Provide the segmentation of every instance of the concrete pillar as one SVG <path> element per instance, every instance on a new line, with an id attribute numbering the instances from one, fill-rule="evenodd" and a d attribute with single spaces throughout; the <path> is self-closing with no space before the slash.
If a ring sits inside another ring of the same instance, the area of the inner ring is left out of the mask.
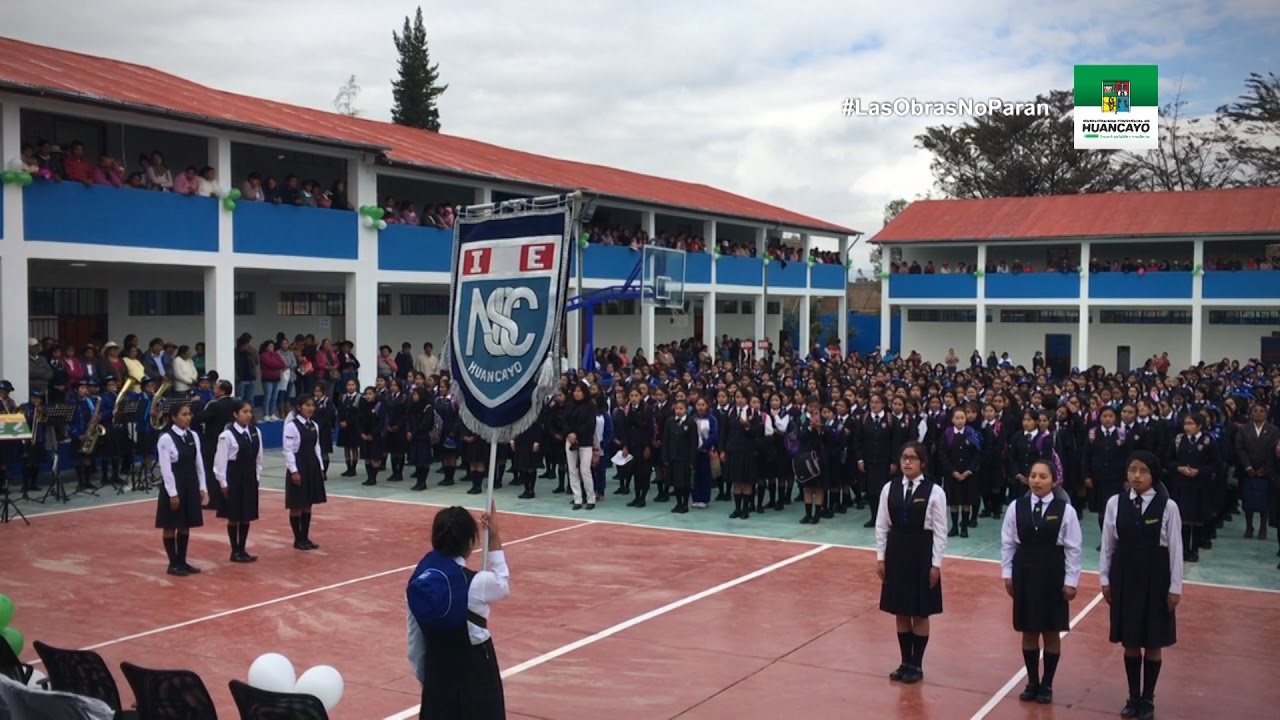
<path id="1" fill-rule="evenodd" d="M 975 329 L 975 347 L 982 355 L 985 361 L 987 349 L 987 325 L 986 321 L 987 307 L 984 301 L 979 300 L 976 306 Z"/>
<path id="2" fill-rule="evenodd" d="M 892 338 L 891 333 L 891 316 L 892 308 L 890 296 L 890 279 L 877 279 L 880 285 L 881 306 L 880 311 L 880 338 L 879 345 L 883 356 L 889 352 Z"/>
<path id="3" fill-rule="evenodd" d="M 24 253 L 8 252 L 0 256 L 0 293 L 3 297 L 3 310 L 0 314 L 0 378 L 10 381 L 15 388 L 11 396 L 18 404 L 27 401 L 29 390 L 28 364 L 29 313 L 28 263 Z M 6 235 L 6 244 L 13 240 Z"/>
<path id="4" fill-rule="evenodd" d="M 235 324 L 235 269 L 230 264 L 219 262 L 213 266 L 204 268 L 203 292 L 204 297 L 203 337 L 206 347 L 206 368 L 217 371 L 220 379 L 235 381 L 235 341 L 239 334 Z"/>
<path id="5" fill-rule="evenodd" d="M 1201 363 L 1203 352 L 1203 325 L 1204 318 L 1203 295 L 1203 273 L 1193 271 L 1192 301 L 1191 312 L 1191 365 Z M 1193 243 L 1193 268 L 1202 268 L 1204 261 L 1204 240 L 1197 239 Z"/>
<path id="6" fill-rule="evenodd" d="M 848 315 L 849 311 L 847 270 L 845 276 L 845 282 L 840 285 L 837 325 L 842 357 L 847 354 L 850 345 Z M 839 241 L 839 260 L 843 264 L 848 256 L 849 248 L 849 236 L 840 236 Z"/>
<path id="7" fill-rule="evenodd" d="M 1089 274 L 1088 270 L 1091 252 L 1091 245 L 1087 242 L 1081 242 L 1080 269 L 1080 297 L 1078 335 L 1075 366 L 1082 371 L 1089 367 L 1089 333 L 1090 327 L 1089 316 L 1090 312 L 1089 295 Z"/>
<path id="8" fill-rule="evenodd" d="M 761 292 L 754 300 L 754 329 L 752 339 L 755 344 L 757 358 L 762 356 L 760 349 L 760 341 L 766 337 L 766 328 L 765 321 L 767 316 L 768 298 L 768 267 L 762 263 L 762 285 Z M 767 244 L 767 232 L 765 228 L 759 226 L 755 231 L 756 258 L 764 258 Z"/>
<path id="9" fill-rule="evenodd" d="M 1 234 L 0 247 L 15 247 L 23 241 L 23 219 L 22 188 L 16 184 L 0 185 L 0 200 L 3 204 L 3 226 Z M 21 156 L 20 108 L 16 103 L 6 102 L 0 109 L 0 166 L 8 170 L 8 162 Z M 23 343 L 26 339 L 26 334 L 24 330 Z M 27 348 L 23 348 L 24 355 Z"/>
<path id="10" fill-rule="evenodd" d="M 492 203 L 492 192 L 490 187 L 480 187 L 475 189 L 473 204 L 480 205 Z"/>
<path id="11" fill-rule="evenodd" d="M 345 274 L 345 339 L 353 343 L 353 352 L 361 364 L 359 372 L 359 383 L 362 388 L 373 385 L 377 372 L 378 342 L 378 325 L 377 302 L 378 297 L 377 266 L 379 234 L 377 228 L 366 228 L 362 223 L 358 225 L 358 271 Z M 377 204 L 377 177 L 372 157 L 363 157 L 358 161 L 349 162 L 348 187 L 355 207 Z"/>
<path id="12" fill-rule="evenodd" d="M 718 343 L 717 329 L 715 307 L 716 309 L 716 292 L 713 289 L 704 296 L 703 303 L 703 341 L 712 352 L 712 357 L 717 357 L 715 349 Z"/>
<path id="13" fill-rule="evenodd" d="M 811 331 L 812 319 L 811 308 L 813 296 L 800 297 L 800 305 L 798 314 L 799 320 L 799 335 L 796 348 L 798 356 L 802 359 L 808 356 L 812 344 Z"/>

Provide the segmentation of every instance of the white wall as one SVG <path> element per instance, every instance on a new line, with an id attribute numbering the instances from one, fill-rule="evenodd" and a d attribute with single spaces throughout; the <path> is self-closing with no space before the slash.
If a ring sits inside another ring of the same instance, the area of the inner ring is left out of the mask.
<path id="1" fill-rule="evenodd" d="M 975 338 L 975 326 L 971 323 L 941 322 L 910 322 L 904 307 L 901 326 L 901 355 L 908 355 L 914 350 L 920 353 L 923 359 L 932 364 L 944 362 L 948 348 L 954 347 L 963 362 L 967 360 L 973 349 Z"/>
<path id="2" fill-rule="evenodd" d="M 1050 334 L 1072 335 L 1071 349 L 1073 359 L 1078 347 L 1078 323 L 999 323 L 999 309 L 990 309 L 993 321 L 987 327 L 987 347 L 983 349 L 984 360 L 989 351 L 995 351 L 998 356 L 1007 351 L 1015 366 L 1020 364 L 1030 369 L 1035 352 L 1045 352 L 1045 335 Z M 1114 352 L 1113 350 L 1108 367 L 1114 366 Z"/>
<path id="3" fill-rule="evenodd" d="M 1273 333 L 1280 333 L 1280 325 L 1215 325 L 1208 322 L 1208 309 L 1206 309 L 1202 349 L 1202 359 L 1206 362 L 1216 362 L 1225 357 L 1243 361 L 1249 358 L 1257 358 L 1261 356 L 1261 338 L 1268 337 Z"/>
<path id="4" fill-rule="evenodd" d="M 1103 324 L 1098 322 L 1099 308 L 1094 308 L 1092 312 L 1094 320 L 1090 327 L 1089 365 L 1099 364 L 1109 369 L 1116 367 L 1118 346 L 1130 346 L 1131 368 L 1140 368 L 1147 359 L 1167 351 L 1173 368 L 1184 368 L 1190 366 L 1191 338 L 1189 325 Z"/>

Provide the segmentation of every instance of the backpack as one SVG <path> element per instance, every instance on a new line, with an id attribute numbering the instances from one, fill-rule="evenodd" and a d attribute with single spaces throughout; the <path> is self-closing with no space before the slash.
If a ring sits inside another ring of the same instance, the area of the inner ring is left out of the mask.
<path id="1" fill-rule="evenodd" d="M 429 432 L 429 441 L 433 447 L 439 446 L 441 439 L 443 423 L 439 413 L 434 410 L 434 408 L 430 408 L 433 416 L 432 428 Z"/>
<path id="2" fill-rule="evenodd" d="M 453 630 L 464 628 L 467 620 L 468 582 L 462 566 L 453 559 L 435 551 L 430 551 L 414 570 L 406 589 L 407 600 L 410 611 L 424 632 L 431 630 Z"/>

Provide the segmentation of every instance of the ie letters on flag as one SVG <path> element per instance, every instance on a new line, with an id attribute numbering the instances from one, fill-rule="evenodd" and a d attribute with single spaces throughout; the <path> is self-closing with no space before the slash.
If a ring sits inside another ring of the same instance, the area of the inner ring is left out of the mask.
<path id="1" fill-rule="evenodd" d="M 508 442 L 532 425 L 559 380 L 560 338 L 567 289 L 572 202 L 558 207 L 475 217 L 464 215 L 458 219 L 451 280 L 449 336 L 445 355 L 461 398 L 459 413 L 467 427 L 491 443 Z"/>

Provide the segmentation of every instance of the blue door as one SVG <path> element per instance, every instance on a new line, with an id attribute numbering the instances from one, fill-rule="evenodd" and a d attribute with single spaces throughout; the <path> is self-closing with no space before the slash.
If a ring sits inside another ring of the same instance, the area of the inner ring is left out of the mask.
<path id="1" fill-rule="evenodd" d="M 1070 370 L 1072 361 L 1072 336 L 1068 334 L 1045 334 L 1045 354 L 1046 364 L 1052 373 L 1053 377 L 1060 378 L 1067 376 Z"/>

